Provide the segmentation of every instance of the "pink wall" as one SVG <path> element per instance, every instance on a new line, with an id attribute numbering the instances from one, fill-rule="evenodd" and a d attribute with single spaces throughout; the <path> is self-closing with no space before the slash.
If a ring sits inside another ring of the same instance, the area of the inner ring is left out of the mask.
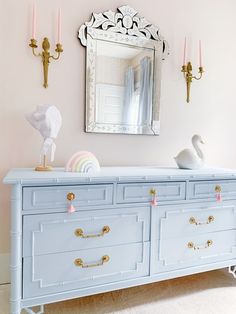
<path id="1" fill-rule="evenodd" d="M 90 19 L 91 12 L 101 12 L 108 9 L 115 10 L 117 6 L 123 5 L 124 1 L 92 0 L 40 0 L 36 0 L 38 12 L 37 38 L 41 41 L 44 36 L 48 36 L 55 43 L 56 16 L 58 7 L 61 7 L 63 16 L 62 33 L 64 52 L 60 60 L 50 64 L 49 79 L 49 89 L 42 89 L 42 67 L 40 61 L 33 57 L 29 48 L 31 12 L 33 0 L 0 0 L 0 72 L 0 142 L 1 146 L 0 165 L 0 179 L 11 167 L 32 167 L 37 162 L 41 140 L 37 132 L 32 129 L 24 119 L 24 114 L 32 110 L 37 104 L 44 103 L 56 104 L 63 115 L 63 126 L 58 139 L 55 165 L 63 166 L 70 155 L 77 150 L 86 149 L 95 153 L 102 165 L 174 165 L 173 156 L 182 148 L 190 145 L 190 137 L 195 133 L 200 133 L 206 142 L 205 149 L 208 164 L 214 166 L 236 167 L 236 151 L 234 143 L 236 109 L 235 89 L 236 85 L 235 75 L 236 71 L 236 45 L 235 36 L 236 22 L 235 18 L 236 4 L 235 0 L 130 0 L 126 2 L 153 23 L 159 25 L 161 32 L 170 43 L 171 54 L 164 64 L 163 70 L 161 120 L 161 135 L 157 137 L 87 134 L 83 132 L 84 122 L 85 84 L 84 80 L 85 58 L 85 51 L 76 38 L 77 29 L 82 23 Z M 202 81 L 193 83 L 190 105 L 185 102 L 185 86 L 180 70 L 182 59 L 182 47 L 185 34 L 190 38 L 192 49 L 192 61 L 197 67 L 197 49 L 198 39 L 202 38 L 203 60 L 206 72 Z M 0 254 L 9 252 L 9 188 L 0 184 Z"/>

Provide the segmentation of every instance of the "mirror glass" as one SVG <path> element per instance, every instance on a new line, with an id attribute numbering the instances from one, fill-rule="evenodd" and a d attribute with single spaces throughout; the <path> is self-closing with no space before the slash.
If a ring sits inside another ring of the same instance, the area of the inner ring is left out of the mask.
<path id="1" fill-rule="evenodd" d="M 109 10 L 103 13 L 93 13 L 91 20 L 81 26 L 78 33 L 78 37 L 83 45 L 86 46 L 86 113 L 85 128 L 86 132 L 103 133 L 138 134 L 158 135 L 160 131 L 160 107 L 161 73 L 162 62 L 168 53 L 168 45 L 159 33 L 159 29 L 150 23 L 144 18 L 138 16 L 137 11 L 128 6 L 124 6 L 117 9 L 117 13 Z"/>
<path id="2" fill-rule="evenodd" d="M 97 42 L 96 61 L 96 122 L 104 124 L 144 125 L 151 126 L 152 117 L 153 71 L 154 51 L 153 49 L 130 46 L 98 40 Z"/>

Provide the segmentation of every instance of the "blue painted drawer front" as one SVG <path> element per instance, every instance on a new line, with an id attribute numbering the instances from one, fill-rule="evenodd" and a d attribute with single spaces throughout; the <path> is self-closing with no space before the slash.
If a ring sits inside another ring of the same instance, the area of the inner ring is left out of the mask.
<path id="1" fill-rule="evenodd" d="M 66 186 L 58 186 L 36 187 L 23 187 L 23 210 L 40 209 L 51 209 L 62 208 L 66 210 L 68 205 L 67 194 L 71 192 L 75 194 L 75 199 L 72 204 L 79 210 L 81 206 L 104 205 L 108 205 L 113 203 L 113 184 L 104 185 L 106 184 L 100 184 L 98 185 L 88 185 Z"/>
<path id="2" fill-rule="evenodd" d="M 215 188 L 218 184 L 221 188 L 221 191 L 222 199 L 236 199 L 236 180 L 221 180 L 219 181 L 197 181 L 189 182 L 189 187 L 188 191 L 189 191 L 188 195 L 189 199 L 216 199 L 216 195 Z"/>
<path id="3" fill-rule="evenodd" d="M 109 209 L 108 210 L 86 211 L 77 212 L 73 214 L 62 213 L 41 215 L 28 215 L 23 217 L 23 256 L 33 256 L 52 253 L 86 249 L 130 243 L 149 241 L 150 227 L 150 207 L 139 207 L 135 208 Z M 85 236 L 88 235 L 95 235 L 100 234 L 105 226 L 108 226 L 110 230 L 102 236 L 91 238 L 82 238 L 75 235 L 76 229 L 82 229 Z"/>
<path id="4" fill-rule="evenodd" d="M 172 238 L 181 237 L 187 235 L 195 235 L 212 232 L 225 230 L 236 229 L 236 202 L 229 202 L 215 203 L 201 203 L 161 206 L 153 208 L 152 226 L 153 234 L 153 238 L 157 239 L 162 238 Z M 195 224 L 193 221 L 194 218 Z"/>
<path id="5" fill-rule="evenodd" d="M 46 295 L 86 287 L 106 284 L 107 283 L 145 276 L 149 275 L 149 242 L 118 246 L 101 248 L 71 252 L 44 255 L 24 258 L 23 263 L 23 271 L 24 275 L 23 282 L 23 297 L 28 298 L 36 296 Z M 110 259 L 101 266 L 86 268 L 75 266 L 74 261 L 79 258 L 86 264 L 93 264 L 100 263 L 101 259 L 104 255 L 108 255 Z"/>
<path id="6" fill-rule="evenodd" d="M 180 200 L 185 200 L 185 182 L 176 182 L 158 183 L 154 183 L 149 183 L 127 184 L 118 184 L 117 191 L 117 203 L 130 203 L 139 202 L 139 203 L 151 201 L 151 197 L 150 192 L 151 189 L 155 189 L 157 193 L 157 201 Z"/>
<path id="7" fill-rule="evenodd" d="M 230 230 L 226 231 L 216 232 L 198 235 L 193 234 L 185 237 L 178 238 L 158 239 L 152 243 L 152 251 L 151 272 L 152 274 L 156 273 L 165 272 L 173 270 L 207 264 L 227 260 L 236 259 L 236 230 Z M 191 242 L 200 249 L 189 248 L 187 244 Z M 208 248 L 207 243 L 211 239 L 212 243 Z"/>

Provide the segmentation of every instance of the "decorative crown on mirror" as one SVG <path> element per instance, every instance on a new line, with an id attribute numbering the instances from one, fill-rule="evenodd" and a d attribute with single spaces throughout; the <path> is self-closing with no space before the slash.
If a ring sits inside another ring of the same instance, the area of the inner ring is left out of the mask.
<path id="1" fill-rule="evenodd" d="M 124 6 L 117 8 L 117 12 L 115 12 L 110 10 L 103 13 L 93 13 L 90 21 L 83 24 L 80 28 L 78 32 L 78 37 L 80 40 L 82 45 L 87 46 L 87 29 L 89 28 L 94 29 L 109 30 L 110 32 L 119 33 L 126 35 L 142 38 L 150 40 L 151 39 L 159 41 L 163 41 L 163 60 L 169 53 L 169 48 L 168 44 L 159 33 L 159 28 L 149 22 L 144 18 L 138 16 L 138 12 L 134 9 L 129 6 Z"/>

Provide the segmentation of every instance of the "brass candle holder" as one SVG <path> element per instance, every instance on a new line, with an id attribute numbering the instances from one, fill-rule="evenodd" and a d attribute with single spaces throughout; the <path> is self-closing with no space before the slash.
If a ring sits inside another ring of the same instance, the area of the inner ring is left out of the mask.
<path id="1" fill-rule="evenodd" d="M 200 74 L 199 77 L 193 76 L 192 71 L 192 66 L 191 62 L 188 62 L 187 65 L 183 65 L 182 68 L 181 72 L 183 72 L 186 83 L 187 91 L 187 98 L 186 100 L 188 104 L 190 101 L 190 90 L 191 84 L 193 80 L 193 79 L 198 80 L 200 80 L 204 71 L 202 66 L 199 67 L 199 71 L 198 73 Z"/>
<path id="2" fill-rule="evenodd" d="M 43 65 L 44 81 L 43 87 L 44 86 L 46 89 L 48 86 L 48 69 L 50 61 L 50 59 L 57 60 L 59 59 L 60 55 L 63 51 L 62 45 L 59 43 L 56 44 L 56 49 L 54 50 L 58 53 L 57 54 L 56 56 L 51 55 L 50 52 L 50 44 L 48 38 L 45 37 L 42 43 L 42 47 L 43 51 L 40 53 L 36 53 L 35 50 L 36 49 L 38 48 L 36 39 L 31 39 L 30 42 L 29 46 L 32 48 L 33 55 L 37 57 L 41 57 Z"/>

